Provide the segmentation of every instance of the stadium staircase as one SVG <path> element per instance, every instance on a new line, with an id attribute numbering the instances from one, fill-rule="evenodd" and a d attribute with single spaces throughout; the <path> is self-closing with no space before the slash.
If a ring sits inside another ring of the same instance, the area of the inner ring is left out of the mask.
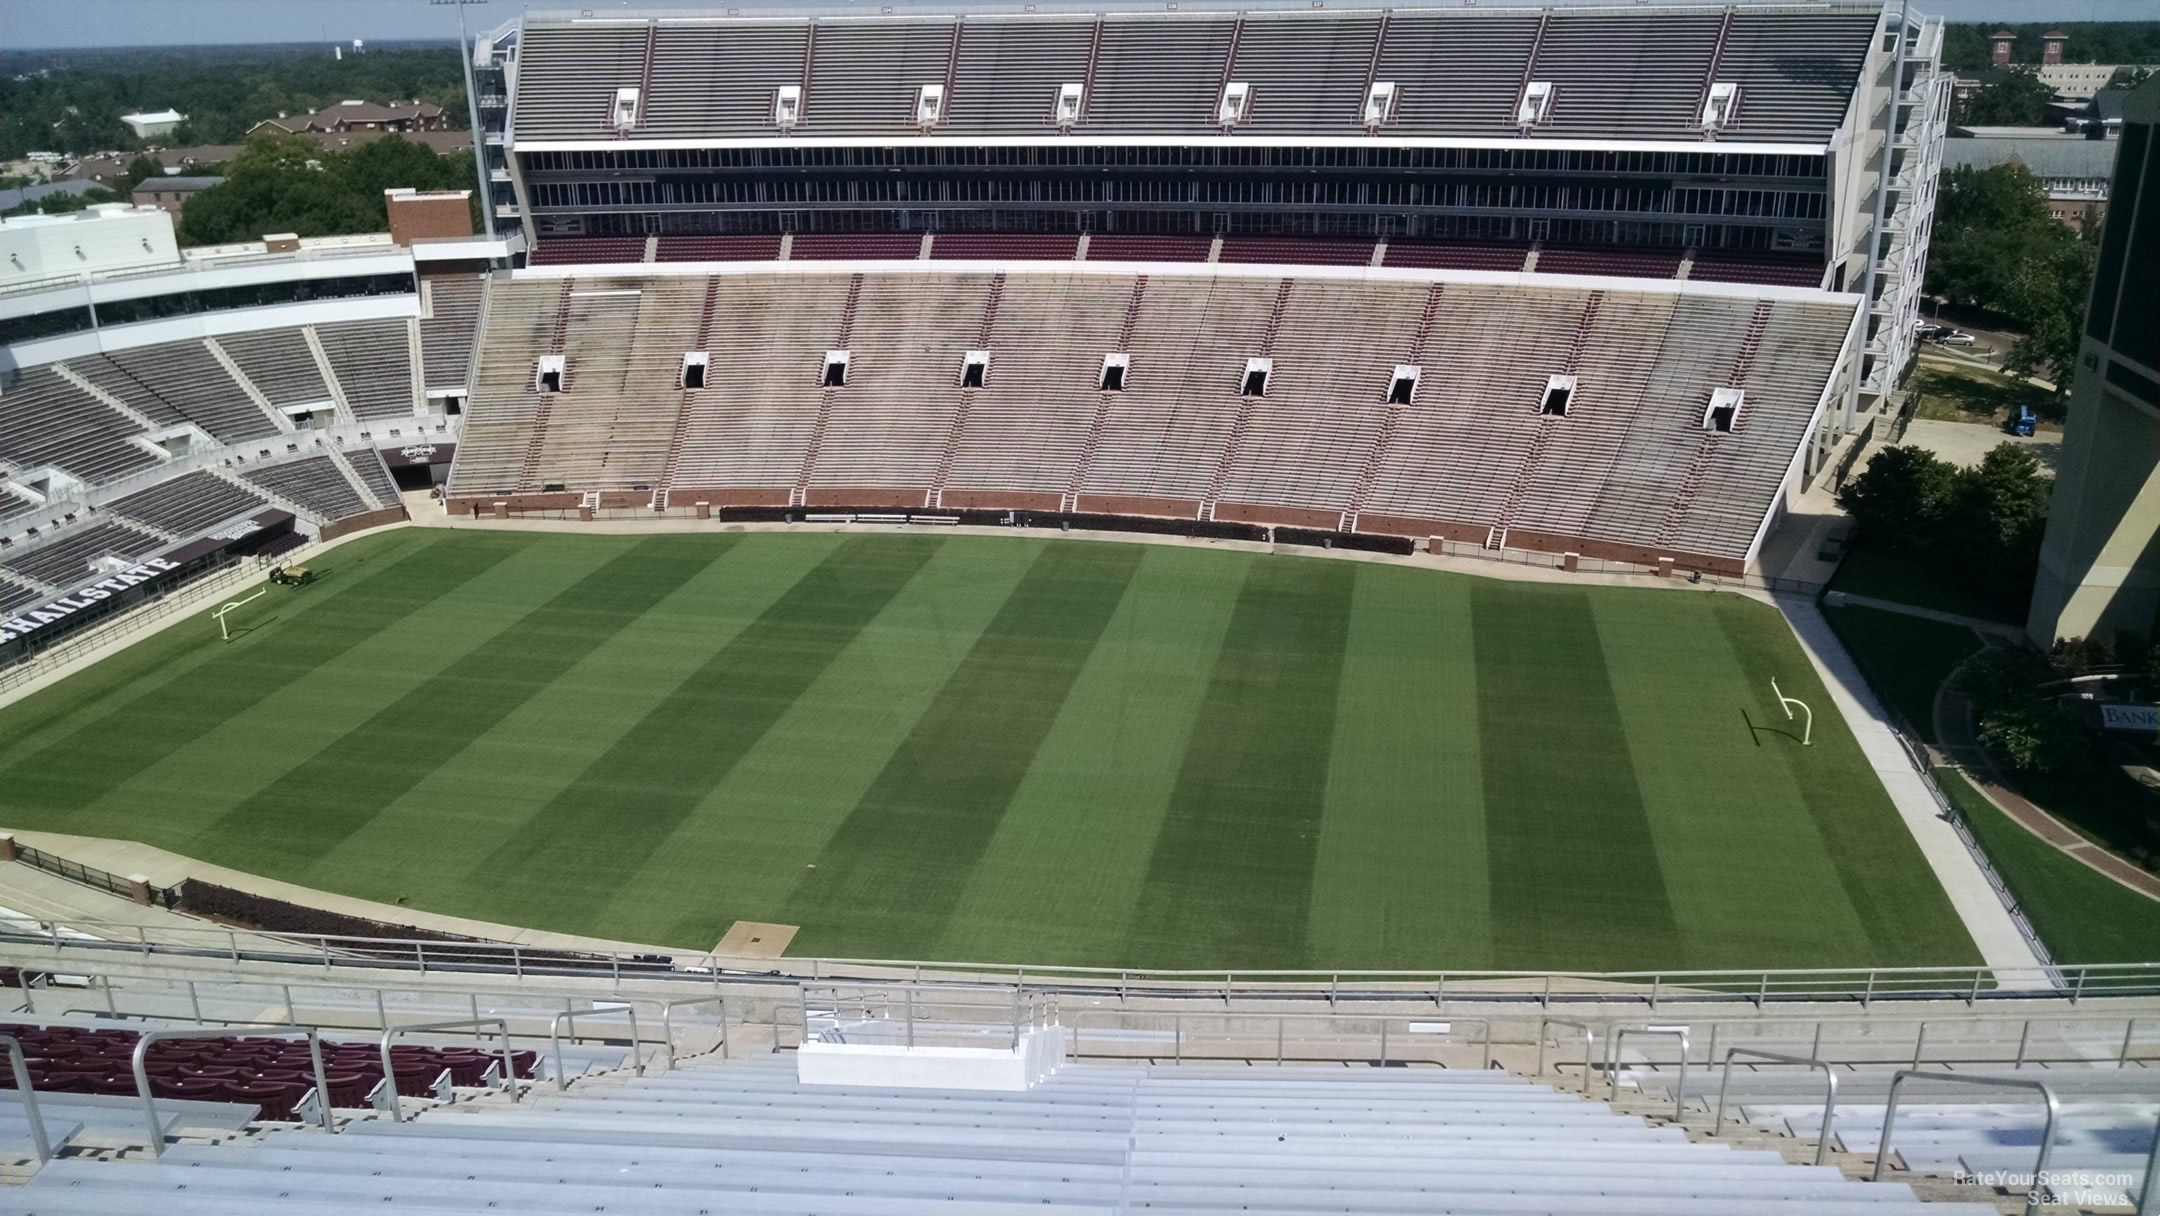
<path id="1" fill-rule="evenodd" d="M 334 1136 L 297 1128 L 174 1144 L 158 1160 L 61 1157 L 40 1170 L 15 1196 L 33 1216 L 199 1216 L 301 1210 L 339 1216 L 367 1211 L 651 1214 L 840 1212 L 860 1213 L 1365 1212 L 1451 1214 L 1597 1212 L 1621 1216 L 1982 1216 L 1992 1204 L 1922 1204 L 1906 1185 L 1856 1183 L 1835 1168 L 1794 1165 L 1770 1148 L 1694 1142 L 1688 1132 L 1496 1070 L 1072 1063 L 1025 1093 L 802 1085 L 786 1052 L 732 1061 L 701 1059 L 657 1076 L 619 1071 L 580 1079 L 562 1092 L 545 1082 L 519 1104 L 487 1096 L 425 1110 L 406 1122 L 361 1118 Z"/>
<path id="2" fill-rule="evenodd" d="M 537 483 L 548 438 L 548 426 L 555 394 L 539 393 L 530 435 L 525 448 L 516 485 L 522 488 L 533 488 Z M 552 333 L 547 350 L 552 354 L 564 354 L 568 333 L 568 318 L 571 296 L 571 281 L 565 278 L 559 291 Z M 561 389 L 568 390 L 573 375 L 567 358 L 562 375 Z"/>
<path id="3" fill-rule="evenodd" d="M 1659 534 L 1659 544 L 1673 544 L 1683 522 L 1687 519 L 1707 477 L 1714 449 L 1708 433 L 1698 438 L 1687 469 L 1680 480 L 1680 488 L 1669 506 Z M 1744 386 L 1749 375 L 1771 316 L 1772 306 L 1768 300 L 1756 303 L 1726 385 Z M 1746 422 L 1744 417 L 1734 420 L 1735 430 Z"/>

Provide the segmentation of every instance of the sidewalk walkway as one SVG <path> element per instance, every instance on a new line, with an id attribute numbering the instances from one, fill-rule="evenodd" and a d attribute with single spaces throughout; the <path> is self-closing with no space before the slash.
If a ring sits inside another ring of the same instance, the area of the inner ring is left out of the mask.
<path id="1" fill-rule="evenodd" d="M 1947 683 L 1938 692 L 1934 706 L 1934 732 L 1939 744 L 1934 749 L 1942 763 L 1959 771 L 1980 793 L 2014 822 L 2086 866 L 2145 896 L 2160 901 L 2160 878 L 2088 840 L 2037 805 L 2024 798 L 2005 783 L 1993 759 L 1976 738 L 1970 699 Z"/>
<path id="2" fill-rule="evenodd" d="M 1982 633 L 2022 641 L 2026 636 L 2023 629 L 2013 624 L 1922 607 L 1891 600 L 1834 590 L 1826 593 L 1825 600 L 1833 606 L 1853 606 L 1897 613 L 1969 628 Z"/>
<path id="3" fill-rule="evenodd" d="M 1815 603 L 1806 597 L 1780 595 L 1775 598 L 1824 681 L 1835 706 L 1851 728 L 1866 757 L 1919 846 L 1989 967 L 2024 972 L 2003 982 L 2007 988 L 2046 987 L 2042 965 L 1975 858 L 1950 822 L 1942 817 L 1937 804 L 1889 726 L 1885 712 Z"/>

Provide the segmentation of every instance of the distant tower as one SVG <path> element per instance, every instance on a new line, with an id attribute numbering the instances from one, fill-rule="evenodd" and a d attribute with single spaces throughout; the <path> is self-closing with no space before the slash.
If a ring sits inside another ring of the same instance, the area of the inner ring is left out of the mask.
<path id="1" fill-rule="evenodd" d="M 2010 66 L 2012 50 L 2015 38 L 2014 32 L 2007 30 L 1999 30 L 1991 35 L 1992 45 L 1992 65 L 1997 68 L 2006 68 Z"/>
<path id="2" fill-rule="evenodd" d="M 2043 47 L 2042 64 L 2047 65 L 2061 64 L 2063 60 L 2063 50 L 2066 34 L 2058 30 L 2051 30 L 2043 35 Z"/>
<path id="3" fill-rule="evenodd" d="M 360 54 L 364 52 L 364 40 L 360 39 L 353 39 L 351 44 L 353 50 L 356 55 Z"/>

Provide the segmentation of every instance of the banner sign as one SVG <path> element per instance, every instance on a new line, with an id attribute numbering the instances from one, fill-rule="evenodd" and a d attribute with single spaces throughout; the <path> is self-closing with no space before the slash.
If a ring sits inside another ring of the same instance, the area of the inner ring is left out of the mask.
<path id="1" fill-rule="evenodd" d="M 2110 730 L 2142 732 L 2148 734 L 2160 734 L 2160 705 L 2102 704 L 2100 708 L 2104 728 Z"/>
<path id="2" fill-rule="evenodd" d="M 388 467 L 392 469 L 450 463 L 454 459 L 456 445 L 452 443 L 435 443 L 421 442 L 401 447 L 380 449 L 379 453 Z"/>
<path id="3" fill-rule="evenodd" d="M 181 568 L 181 564 L 161 557 L 153 557 L 97 582 L 0 622 L 0 645 L 27 638 L 37 631 L 65 620 L 77 612 L 98 606 L 115 595 L 156 579 Z"/>
<path id="4" fill-rule="evenodd" d="M 102 579 L 0 619 L 0 652 L 11 657 L 119 609 L 124 605 L 192 577 L 230 551 L 248 552 L 259 542 L 291 530 L 295 517 L 288 512 L 268 508 L 215 529 L 212 533 L 121 568 Z"/>

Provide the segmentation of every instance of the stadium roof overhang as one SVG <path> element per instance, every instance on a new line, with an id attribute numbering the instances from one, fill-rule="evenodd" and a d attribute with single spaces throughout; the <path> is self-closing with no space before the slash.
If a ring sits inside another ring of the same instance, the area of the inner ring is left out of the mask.
<path id="1" fill-rule="evenodd" d="M 610 279 L 769 275 L 785 276 L 870 274 L 919 276 L 1051 273 L 1062 276 L 1128 277 L 1141 273 L 1153 278 L 1245 278 L 1427 283 L 1446 282 L 1540 289 L 1562 289 L 1839 304 L 1858 310 L 1859 294 L 1796 286 L 1717 281 L 1445 268 L 1229 263 L 988 259 L 890 260 L 882 259 L 761 261 L 690 261 L 639 263 L 559 264 L 511 270 L 513 280 Z"/>
<path id="2" fill-rule="evenodd" d="M 1046 132 L 1040 135 L 942 135 L 870 134 L 808 137 L 617 139 L 514 139 L 515 152 L 600 152 L 647 150 L 904 147 L 1239 147 L 1437 149 L 1650 152 L 1817 156 L 1827 155 L 1829 144 L 1811 143 L 1575 138 L 1330 136 L 1286 135 L 1279 137 L 1210 134 L 1074 135 Z"/>

